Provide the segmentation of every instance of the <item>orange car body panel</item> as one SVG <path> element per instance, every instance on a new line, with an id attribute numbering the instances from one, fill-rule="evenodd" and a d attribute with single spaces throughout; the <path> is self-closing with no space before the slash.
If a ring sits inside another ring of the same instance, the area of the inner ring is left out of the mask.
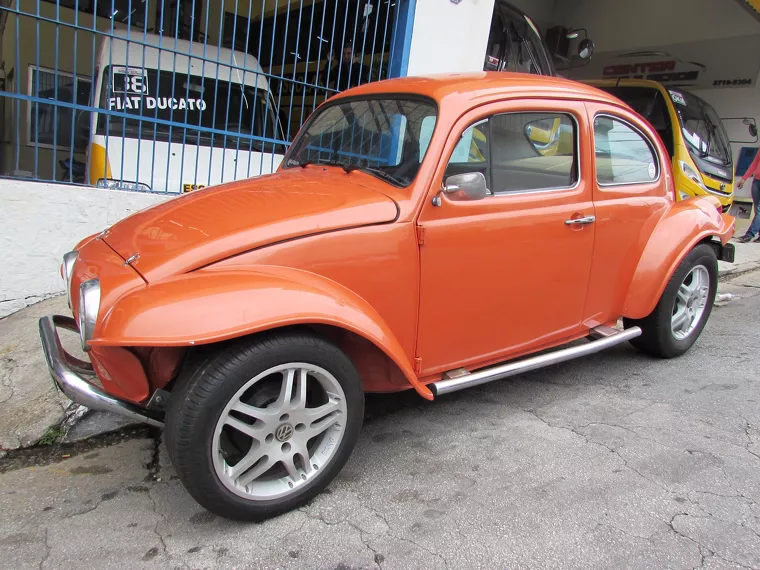
<path id="1" fill-rule="evenodd" d="M 653 310 L 674 271 L 688 252 L 701 241 L 716 236 L 724 245 L 734 233 L 735 219 L 727 214 L 720 214 L 715 206 L 720 204 L 715 197 L 692 198 L 686 201 L 692 207 L 680 207 L 685 202 L 679 202 L 670 209 L 653 231 L 647 244 L 640 256 L 635 273 L 631 281 L 622 314 L 632 318 L 643 318 Z M 661 246 L 665 243 L 670 244 L 666 249 Z"/>
<path id="2" fill-rule="evenodd" d="M 121 346 L 139 347 L 190 346 L 215 343 L 275 328 L 297 325 L 327 325 L 350 331 L 370 341 L 383 351 L 405 375 L 410 384 L 426 397 L 432 399 L 431 391 L 420 384 L 401 346 L 393 333 L 373 307 L 353 292 L 335 282 L 302 270 L 278 266 L 257 266 L 243 269 L 210 268 L 170 278 L 151 286 L 139 289 L 123 297 L 115 309 L 109 312 L 89 344 L 94 347 Z"/>
<path id="3" fill-rule="evenodd" d="M 172 379 L 187 348 L 290 325 L 326 326 L 344 351 L 356 363 L 368 391 L 393 391 L 412 387 L 429 400 L 433 396 L 425 385 L 458 366 L 474 369 L 585 337 L 591 327 L 615 322 L 619 316 L 641 317 L 650 311 L 681 258 L 699 241 L 713 236 L 725 243 L 733 231 L 733 219 L 720 215 L 711 200 L 699 199 L 675 203 L 670 161 L 656 133 L 623 103 L 592 87 L 559 79 L 500 72 L 377 81 L 330 98 L 411 94 L 432 99 L 439 109 L 435 129 L 416 178 L 406 189 L 393 186 L 365 173 L 315 165 L 282 169 L 275 174 L 197 191 L 128 217 L 97 238 L 83 241 L 72 279 L 72 291 L 87 278 L 101 279 L 101 310 L 91 345 L 96 356 L 109 348 L 128 347 L 146 371 L 130 390 L 123 385 L 124 371 L 108 369 L 112 388 L 133 402 Z M 580 182 L 570 189 L 491 196 L 481 201 L 454 202 L 444 196 L 442 207 L 433 207 L 432 200 L 440 191 L 447 161 L 463 130 L 480 116 L 515 111 L 561 111 L 574 116 L 578 131 Z M 660 155 L 660 176 L 649 185 L 600 187 L 594 178 L 595 157 L 591 126 L 599 111 L 618 116 L 646 134 Z M 597 223 L 589 226 L 567 226 L 564 220 L 594 214 Z M 134 364 L 119 364 L 111 357 L 107 366 L 127 369 Z M 130 266 L 124 260 L 138 253 Z"/>
<path id="4" fill-rule="evenodd" d="M 398 214 L 396 204 L 380 191 L 387 185 L 371 177 L 348 177 L 344 171 L 333 168 L 315 167 L 307 169 L 290 169 L 279 173 L 195 191 L 131 216 L 113 226 L 103 239 L 118 253 L 126 259 L 139 252 L 139 257 L 131 265 L 150 282 L 193 270 L 221 259 L 276 242 L 313 234 L 366 225 L 393 222 Z"/>

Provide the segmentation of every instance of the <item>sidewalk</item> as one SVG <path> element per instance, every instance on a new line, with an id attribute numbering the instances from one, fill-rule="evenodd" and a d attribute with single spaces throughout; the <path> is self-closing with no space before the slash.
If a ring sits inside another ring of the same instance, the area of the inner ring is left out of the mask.
<path id="1" fill-rule="evenodd" d="M 68 424 L 80 418 L 84 410 L 72 405 L 66 397 L 58 393 L 53 386 L 42 352 L 38 335 L 37 321 L 42 315 L 55 313 L 68 314 L 69 310 L 64 296 L 59 296 L 41 302 L 0 320 L 0 450 L 12 450 L 33 445 L 44 439 L 57 438 L 66 431 L 68 440 L 82 439 L 124 427 L 130 423 L 115 415 L 96 412 L 86 412 L 83 420 L 69 430 L 61 429 L 62 424 L 69 418 Z M 719 267 L 721 279 L 760 268 L 760 244 L 754 243 L 743 244 L 734 242 L 736 249 L 736 262 L 732 264 L 721 262 Z M 82 353 L 77 336 L 73 333 L 61 334 L 65 347 L 73 354 Z"/>
<path id="2" fill-rule="evenodd" d="M 719 274 L 722 279 L 730 275 L 742 273 L 760 268 L 760 243 L 740 243 L 735 240 L 730 241 L 736 247 L 735 263 L 719 262 Z M 742 234 L 736 232 L 737 236 Z"/>

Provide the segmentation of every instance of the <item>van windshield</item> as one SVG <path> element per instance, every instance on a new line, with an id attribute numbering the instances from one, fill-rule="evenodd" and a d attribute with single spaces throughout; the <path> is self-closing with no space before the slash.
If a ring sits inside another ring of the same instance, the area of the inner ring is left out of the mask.
<path id="1" fill-rule="evenodd" d="M 690 93 L 681 91 L 671 90 L 670 94 L 676 108 L 684 138 L 691 147 L 700 153 L 701 157 L 723 164 L 728 164 L 731 160 L 731 155 L 728 136 L 719 117 L 712 107 L 700 98 Z"/>
<path id="2" fill-rule="evenodd" d="M 134 119 L 98 114 L 97 134 L 140 139 L 229 148 L 250 151 L 283 152 L 285 147 L 250 138 L 255 137 L 282 140 L 273 104 L 266 90 L 252 86 L 205 77 L 138 67 L 106 66 L 103 72 L 99 108 L 134 115 Z M 225 132 L 224 134 L 198 130 L 196 126 Z M 151 119 L 171 121 L 174 125 L 153 122 Z"/>

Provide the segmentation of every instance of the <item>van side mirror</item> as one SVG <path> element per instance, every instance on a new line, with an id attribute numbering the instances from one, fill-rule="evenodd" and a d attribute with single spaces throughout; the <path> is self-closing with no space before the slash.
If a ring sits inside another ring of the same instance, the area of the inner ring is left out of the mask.
<path id="1" fill-rule="evenodd" d="M 758 142 L 758 128 L 755 119 L 751 117 L 721 117 L 721 121 L 725 124 L 729 121 L 741 121 L 747 128 L 751 140 L 736 140 L 732 139 L 728 141 L 733 144 L 754 144 Z M 735 127 L 728 131 L 731 132 L 738 132 Z"/>
<path id="2" fill-rule="evenodd" d="M 486 197 L 488 193 L 485 176 L 480 172 L 474 172 L 454 175 L 446 178 L 443 191 L 450 200 L 457 201 L 465 201 L 480 200 Z"/>
<path id="3" fill-rule="evenodd" d="M 586 38 L 581 41 L 578 46 L 578 56 L 582 59 L 590 59 L 594 53 L 595 47 L 594 42 L 590 39 Z"/>

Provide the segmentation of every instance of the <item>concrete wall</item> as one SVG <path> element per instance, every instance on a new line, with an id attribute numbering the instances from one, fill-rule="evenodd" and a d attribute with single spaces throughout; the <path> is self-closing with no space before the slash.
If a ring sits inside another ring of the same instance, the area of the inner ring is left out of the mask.
<path id="1" fill-rule="evenodd" d="M 598 52 L 643 49 L 654 46 L 755 34 L 760 31 L 760 24 L 735 0 L 638 0 L 634 2 L 626 0 L 563 0 L 556 3 L 552 18 L 555 23 L 571 27 L 583 27 L 587 29 L 589 36 L 595 40 Z"/>
<path id="2" fill-rule="evenodd" d="M 169 199 L 166 195 L 115 191 L 64 185 L 7 180 L 0 180 L 0 229 L 0 257 L 3 261 L 3 269 L 0 273 L 0 318 L 50 296 L 64 292 L 64 285 L 59 272 L 62 255 L 71 249 L 81 239 L 102 230 L 131 213 Z"/>
<path id="3" fill-rule="evenodd" d="M 443 0 L 416 0 L 414 24 L 409 60 L 408 75 L 419 75 L 452 72 L 465 72 L 482 71 L 493 11 L 494 0 L 466 0 L 458 4 Z M 556 0 L 510 0 L 510 2 L 530 16 L 543 31 L 552 18 Z"/>
<path id="4" fill-rule="evenodd" d="M 413 32 L 408 67 L 408 75 L 417 75 L 448 72 L 482 71 L 493 8 L 494 0 L 472 0 L 455 4 L 449 1 L 435 0 L 417 0 L 415 11 Z"/>

